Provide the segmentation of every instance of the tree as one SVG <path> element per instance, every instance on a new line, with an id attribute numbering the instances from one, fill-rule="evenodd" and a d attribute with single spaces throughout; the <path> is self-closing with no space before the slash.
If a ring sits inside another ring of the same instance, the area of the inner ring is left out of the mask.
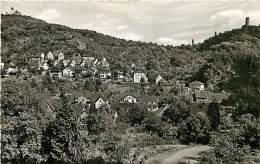
<path id="1" fill-rule="evenodd" d="M 2 83 L 2 87 L 1 112 L 1 160 L 4 164 L 4 162 L 20 163 L 39 163 L 45 160 L 40 154 L 41 144 L 41 125 L 48 120 L 42 116 L 45 114 L 42 105 L 40 98 L 35 95 L 35 91 L 30 88 L 26 83 L 21 86 L 18 85 L 18 83 L 11 81 L 7 81 Z"/>
<path id="2" fill-rule="evenodd" d="M 256 54 L 245 53 L 240 55 L 233 66 L 234 72 L 231 78 L 228 83 L 229 88 L 232 92 L 232 94 L 230 100 L 232 104 L 236 106 L 235 117 L 237 117 L 249 113 L 254 115 L 255 117 L 259 117 L 260 113 L 260 89 L 259 91 L 260 85 L 260 59 L 258 55 Z"/>
<path id="3" fill-rule="evenodd" d="M 162 117 L 163 120 L 170 123 L 174 125 L 178 124 L 183 120 L 184 120 L 190 116 L 190 106 L 189 102 L 182 98 L 177 97 L 173 97 L 168 103 L 170 103 L 170 106 L 163 112 Z"/>
<path id="4" fill-rule="evenodd" d="M 163 121 L 162 121 L 160 117 L 156 116 L 152 113 L 149 113 L 146 118 L 142 121 L 142 125 L 143 125 L 145 130 L 151 133 L 155 133 L 156 134 L 160 137 L 165 137 L 169 134 L 171 134 L 175 133 L 173 126 Z"/>
<path id="5" fill-rule="evenodd" d="M 80 151 L 78 151 L 79 134 L 77 128 L 76 119 L 73 113 L 73 109 L 72 109 L 71 105 L 66 98 L 62 92 L 61 94 L 61 106 L 57 111 L 56 119 L 52 122 L 49 123 L 49 124 L 43 132 L 42 140 L 43 150 L 44 155 L 47 157 L 47 162 L 50 163 L 74 163 L 78 161 L 79 161 Z"/>
<path id="6" fill-rule="evenodd" d="M 95 91 L 95 84 L 96 86 L 95 81 L 94 79 L 86 79 L 84 83 L 83 90 L 86 90 Z"/>
<path id="7" fill-rule="evenodd" d="M 148 113 L 146 109 L 145 109 L 140 106 L 135 105 L 135 106 L 129 109 L 128 108 L 127 115 L 126 113 L 128 119 L 129 119 L 131 125 L 135 125 L 136 124 L 141 125 L 142 122 L 146 117 Z"/>
<path id="8" fill-rule="evenodd" d="M 212 137 L 210 142 L 214 147 L 212 150 L 204 154 L 203 161 L 205 161 L 208 163 L 232 163 L 236 162 L 243 163 L 247 163 L 248 161 L 247 157 L 250 153 L 249 147 L 248 146 L 240 145 L 239 142 L 243 139 L 238 129 L 230 129 L 230 130 L 223 132 L 216 132 L 212 134 Z"/>
<path id="9" fill-rule="evenodd" d="M 178 131 L 178 135 L 182 143 L 187 144 L 192 142 L 195 143 L 208 144 L 210 137 L 210 126 L 208 118 L 204 113 L 197 113 L 192 115 L 181 123 Z"/>
<path id="10" fill-rule="evenodd" d="M 212 130 L 217 130 L 218 126 L 219 128 L 220 120 L 220 113 L 218 104 L 214 102 L 211 102 L 208 107 L 207 114 L 207 115 L 209 118 L 210 123 Z"/>
<path id="11" fill-rule="evenodd" d="M 243 143 L 244 145 L 248 145 L 253 149 L 259 149 L 260 147 L 260 121 L 259 117 L 257 120 L 253 115 L 249 114 L 245 114 L 247 115 L 242 115 L 239 120 L 240 128 L 241 128 L 240 131 L 242 133 L 241 137 L 242 135 L 244 137 L 244 141 Z"/>

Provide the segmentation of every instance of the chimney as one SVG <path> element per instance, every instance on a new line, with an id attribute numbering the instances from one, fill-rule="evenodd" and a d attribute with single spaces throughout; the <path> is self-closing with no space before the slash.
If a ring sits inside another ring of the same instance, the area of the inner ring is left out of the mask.
<path id="1" fill-rule="evenodd" d="M 216 33 L 215 31 L 214 36 L 217 36 L 217 32 Z"/>
<path id="2" fill-rule="evenodd" d="M 245 26 L 249 26 L 250 24 L 250 17 L 246 17 L 245 24 Z"/>
<path id="3" fill-rule="evenodd" d="M 194 45 L 194 39 L 192 39 L 192 45 Z"/>

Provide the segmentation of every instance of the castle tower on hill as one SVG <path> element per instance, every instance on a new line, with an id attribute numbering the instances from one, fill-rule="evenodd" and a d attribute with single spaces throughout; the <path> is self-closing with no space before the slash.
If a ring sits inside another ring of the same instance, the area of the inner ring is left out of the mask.
<path id="1" fill-rule="evenodd" d="M 245 26 L 249 26 L 250 24 L 250 17 L 246 17 L 245 24 Z"/>

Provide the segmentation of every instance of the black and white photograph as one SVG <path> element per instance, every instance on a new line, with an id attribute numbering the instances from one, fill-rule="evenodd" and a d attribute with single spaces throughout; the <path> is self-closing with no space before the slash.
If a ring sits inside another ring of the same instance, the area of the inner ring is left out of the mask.
<path id="1" fill-rule="evenodd" d="M 254 0 L 84 0 L 8 0 L 0 0 L 1 17 L 0 96 L 1 100 L 0 151 L 2 164 L 260 164 L 260 1 Z"/>

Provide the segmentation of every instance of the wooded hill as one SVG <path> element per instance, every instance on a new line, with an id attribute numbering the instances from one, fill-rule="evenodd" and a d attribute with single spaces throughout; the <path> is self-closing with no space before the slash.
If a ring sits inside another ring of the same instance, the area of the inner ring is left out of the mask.
<path id="1" fill-rule="evenodd" d="M 98 58 L 106 57 L 111 66 L 111 69 L 121 69 L 126 71 L 130 69 L 132 63 L 136 64 L 138 69 L 145 72 L 154 71 L 159 73 L 167 80 L 172 78 L 176 78 L 192 80 L 196 79 L 206 83 L 210 78 L 220 79 L 226 76 L 227 72 L 237 55 L 245 51 L 259 51 L 260 41 L 260 26 L 245 26 L 240 29 L 236 29 L 222 33 L 205 40 L 203 43 L 192 45 L 184 45 L 175 47 L 159 45 L 155 43 L 149 43 L 130 41 L 113 37 L 88 30 L 74 29 L 65 26 L 54 24 L 50 24 L 41 20 L 33 18 L 29 16 L 15 15 L 5 15 L 1 14 L 1 44 L 1 61 L 7 63 L 12 61 L 18 65 L 24 66 L 25 57 L 39 55 L 43 52 L 45 54 L 50 51 L 54 52 L 63 52 L 66 58 L 70 59 L 75 54 L 80 54 L 83 56 L 92 56 Z"/>

